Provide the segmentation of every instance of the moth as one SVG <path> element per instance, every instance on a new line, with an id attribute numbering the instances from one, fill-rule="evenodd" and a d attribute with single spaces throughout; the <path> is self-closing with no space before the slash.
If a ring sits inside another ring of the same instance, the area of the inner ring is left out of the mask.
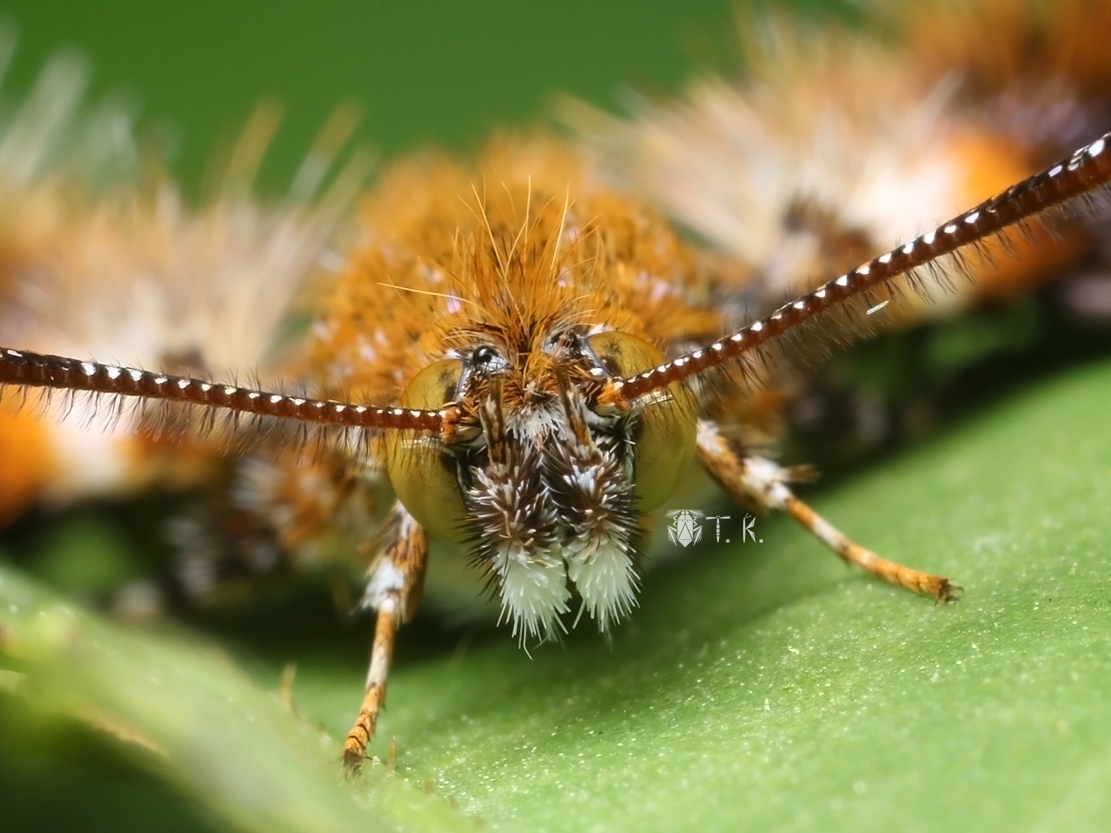
<path id="1" fill-rule="evenodd" d="M 244 197 L 235 165 L 220 199 L 204 211 L 188 212 L 165 181 L 152 192 L 70 205 L 64 187 L 37 180 L 33 150 L 43 136 L 22 136 L 26 177 L 8 186 L 4 326 L 0 381 L 18 407 L 4 416 L 11 469 L 2 506 L 9 516 L 66 477 L 111 483 L 221 480 L 239 528 L 263 529 L 280 550 L 307 554 L 341 527 L 372 546 L 362 604 L 377 617 L 366 692 L 342 753 L 349 768 L 360 767 L 384 702 L 396 630 L 414 614 L 422 593 L 430 538 L 454 542 L 486 582 L 512 632 L 522 643 L 550 638 L 587 618 L 605 634 L 632 613 L 642 576 L 642 543 L 651 513 L 671 497 L 688 465 L 700 464 L 730 497 L 752 512 L 785 511 L 846 562 L 896 585 L 949 603 L 959 590 L 949 579 L 890 561 L 853 541 L 796 496 L 791 484 L 807 475 L 759 453 L 748 436 L 798 353 L 811 356 L 863 330 L 918 316 L 939 297 L 960 297 L 961 276 L 989 276 L 1017 260 L 1021 274 L 1077 256 L 1077 225 L 1051 212 L 1099 213 L 1091 195 L 1111 182 L 1111 134 L 1097 132 L 1038 171 L 1026 169 L 1068 130 L 1037 146 L 968 130 L 926 69 L 898 75 L 869 102 L 854 99 L 866 59 L 832 82 L 831 112 L 843 112 L 843 123 L 820 118 L 822 107 L 793 109 L 754 83 L 729 110 L 750 146 L 797 163 L 801 153 L 767 138 L 780 128 L 804 146 L 823 140 L 844 151 L 861 110 L 875 117 L 913 91 L 919 127 L 927 124 L 979 175 L 968 201 L 935 228 L 885 251 L 873 237 L 898 237 L 877 222 L 900 214 L 900 185 L 938 186 L 949 201 L 964 188 L 941 188 L 946 170 L 923 146 L 895 142 L 883 163 L 867 219 L 849 226 L 830 213 L 826 195 L 789 185 L 793 176 L 741 155 L 711 154 L 721 136 L 712 129 L 686 137 L 684 119 L 645 110 L 643 129 L 594 125 L 595 151 L 543 132 L 497 135 L 474 164 L 428 155 L 393 164 L 350 212 L 360 173 L 341 174 L 331 192 L 320 195 L 310 167 L 296 199 L 267 211 Z M 111 249 L 107 314 L 92 319 L 113 342 L 112 357 L 63 354 L 61 330 L 21 324 L 38 288 L 53 300 L 76 292 L 72 274 L 93 274 L 98 255 Z M 691 243 L 673 224 L 712 214 L 723 234 L 757 197 L 769 200 L 772 224 L 741 232 L 737 246 L 702 231 L 716 247 Z M 166 292 L 171 280 L 146 284 L 135 275 L 170 274 L 182 264 L 210 276 L 199 294 L 217 311 L 217 327 Z M 801 102 L 817 95 L 798 74 L 828 60 L 830 43 L 798 40 L 798 56 L 767 54 Z M 125 299 L 162 306 L 140 356 L 128 356 L 118 313 Z M 296 343 L 274 351 L 305 282 L 313 290 L 311 323 Z M 64 443 L 77 453 L 60 464 L 53 418 L 68 416 L 108 432 Z M 721 209 L 716 188 L 739 168 L 744 182 L 768 179 L 782 189 L 722 190 L 738 201 Z M 233 157 L 250 170 L 267 128 L 264 111 Z M 327 243 L 344 252 L 333 277 L 319 281 L 313 259 Z M 839 171 L 866 192 L 868 169 Z M 257 372 L 258 384 L 240 382 L 236 372 Z M 829 274 L 829 261 L 855 258 Z M 713 160 L 702 179 L 689 172 Z M 231 251 L 247 257 L 228 268 Z M 985 2 L 985 13 L 1011 7 Z"/>

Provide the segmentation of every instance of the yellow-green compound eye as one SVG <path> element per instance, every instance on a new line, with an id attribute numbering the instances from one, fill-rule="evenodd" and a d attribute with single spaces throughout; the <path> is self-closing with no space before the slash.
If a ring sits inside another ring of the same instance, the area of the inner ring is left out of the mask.
<path id="1" fill-rule="evenodd" d="M 674 493 L 680 477 L 694 454 L 696 431 L 696 411 L 694 399 L 690 392 L 679 384 L 673 384 L 654 395 L 646 397 L 646 402 L 637 412 L 636 426 L 633 431 L 635 490 L 640 511 L 650 511 L 663 503 Z M 616 332 L 608 332 L 593 336 L 588 341 L 590 347 L 610 372 L 626 377 L 634 375 L 664 363 L 665 358 L 657 348 L 639 338 Z"/>
<path id="2" fill-rule="evenodd" d="M 387 440 L 387 463 L 390 482 L 403 505 L 430 534 L 447 540 L 459 542 L 465 533 L 463 524 L 466 514 L 453 463 L 445 453 L 443 444 L 436 435 L 426 432 L 391 431 Z M 452 400 L 463 368 L 461 361 L 443 359 L 425 368 L 414 377 L 402 395 L 400 407 L 436 410 Z"/>

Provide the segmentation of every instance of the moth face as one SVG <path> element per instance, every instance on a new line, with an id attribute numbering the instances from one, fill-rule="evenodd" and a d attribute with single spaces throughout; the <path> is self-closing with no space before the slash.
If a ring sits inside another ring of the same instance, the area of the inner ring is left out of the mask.
<path id="1" fill-rule="evenodd" d="M 520 355 L 504 345 L 480 344 L 463 357 L 434 362 L 415 376 L 402 396 L 402 407 L 429 409 L 456 403 L 463 414 L 451 443 L 437 436 L 399 433 L 389 438 L 388 474 L 400 500 L 430 534 L 463 544 L 501 598 L 503 613 L 521 639 L 552 634 L 575 597 L 603 631 L 630 611 L 637 591 L 637 549 L 644 514 L 668 499 L 694 452 L 696 417 L 693 398 L 677 384 L 625 411 L 597 404 L 608 378 L 631 375 L 663 363 L 663 355 L 646 341 L 621 333 L 609 332 L 587 337 L 563 333 L 546 338 L 540 355 Z"/>

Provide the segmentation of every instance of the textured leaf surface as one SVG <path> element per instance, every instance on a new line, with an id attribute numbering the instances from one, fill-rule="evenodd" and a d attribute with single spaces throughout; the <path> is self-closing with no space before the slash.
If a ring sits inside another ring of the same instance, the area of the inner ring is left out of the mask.
<path id="1" fill-rule="evenodd" d="M 635 620 L 607 645 L 577 635 L 564 650 L 549 645 L 527 660 L 506 640 L 473 647 L 463 656 L 408 663 L 397 674 L 383 734 L 398 736 L 400 770 L 430 776 L 466 809 L 505 829 L 720 829 L 726 821 L 755 829 L 934 830 L 1096 830 L 1111 817 L 1111 650 L 1111 579 L 1107 570 L 1111 533 L 1111 438 L 1106 430 L 1111 365 L 1082 369 L 1019 396 L 929 446 L 860 477 L 816 501 L 818 510 L 879 551 L 959 580 L 967 590 L 960 606 L 941 607 L 848 571 L 782 518 L 757 524 L 763 543 L 705 549 L 689 560 L 650 575 Z M 344 714 L 329 701 L 312 695 L 312 708 L 337 729 Z"/>
<path id="2" fill-rule="evenodd" d="M 1007 401 L 933 443 L 819 495 L 818 510 L 879 551 L 954 577 L 967 588 L 961 605 L 942 608 L 849 571 L 782 518 L 757 521 L 758 543 L 702 545 L 687 558 L 651 571 L 634 618 L 607 644 L 581 627 L 563 646 L 543 645 L 529 659 L 503 630 L 443 634 L 427 619 L 404 632 L 381 733 L 372 751 L 384 758 L 389 737 L 397 738 L 397 773 L 369 765 L 363 778 L 345 787 L 333 759 L 361 694 L 366 631 L 301 622 L 296 605 L 279 600 L 260 612 L 199 621 L 259 682 L 253 686 L 222 657 L 171 634 L 136 635 L 70 612 L 5 568 L 0 585 L 0 631 L 6 651 L 6 703 L 30 699 L 37 713 L 95 712 L 139 761 L 215 814 L 218 824 L 248 829 L 473 829 L 475 815 L 493 829 L 717 830 L 729 823 L 759 829 L 884 830 L 1097 830 L 1110 815 L 1111 751 L 1111 579 L 1106 568 L 1111 528 L 1111 438 L 1104 428 L 1111 395 L 1111 363 L 1081 369 Z M 269 694 L 286 659 L 300 665 L 293 695 L 305 718 L 292 718 Z M 137 737 L 162 750 L 159 754 L 135 745 Z"/>

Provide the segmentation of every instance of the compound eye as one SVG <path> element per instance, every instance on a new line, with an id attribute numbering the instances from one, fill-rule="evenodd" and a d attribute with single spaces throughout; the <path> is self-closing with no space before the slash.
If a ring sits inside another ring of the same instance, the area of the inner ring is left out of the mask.
<path id="1" fill-rule="evenodd" d="M 475 349 L 472 354 L 471 359 L 472 364 L 479 367 L 483 367 L 495 361 L 500 356 L 494 347 L 487 345 L 483 345 Z"/>
<path id="2" fill-rule="evenodd" d="M 648 398 L 637 410 L 631 438 L 633 442 L 634 486 L 640 511 L 650 511 L 665 502 L 674 492 L 680 478 L 694 454 L 697 416 L 694 399 L 690 392 L 680 384 L 673 384 Z M 607 332 L 588 338 L 588 345 L 610 373 L 616 376 L 629 377 L 664 363 L 665 357 L 655 346 L 639 338 L 618 332 Z"/>
<path id="3" fill-rule="evenodd" d="M 456 466 L 438 436 L 426 432 L 394 431 L 387 434 L 387 468 L 390 481 L 398 498 L 410 513 L 430 534 L 447 540 L 459 542 L 463 539 L 466 513 L 456 473 Z M 439 409 L 454 400 L 463 368 L 462 362 L 448 359 L 436 362 L 420 371 L 410 382 L 401 397 L 400 406 L 405 408 L 426 409 Z"/>
<path id="4" fill-rule="evenodd" d="M 495 347 L 488 345 L 482 345 L 473 350 L 467 363 L 467 373 L 473 371 L 481 375 L 489 375 L 498 373 L 507 367 L 507 362 L 503 355 Z"/>

